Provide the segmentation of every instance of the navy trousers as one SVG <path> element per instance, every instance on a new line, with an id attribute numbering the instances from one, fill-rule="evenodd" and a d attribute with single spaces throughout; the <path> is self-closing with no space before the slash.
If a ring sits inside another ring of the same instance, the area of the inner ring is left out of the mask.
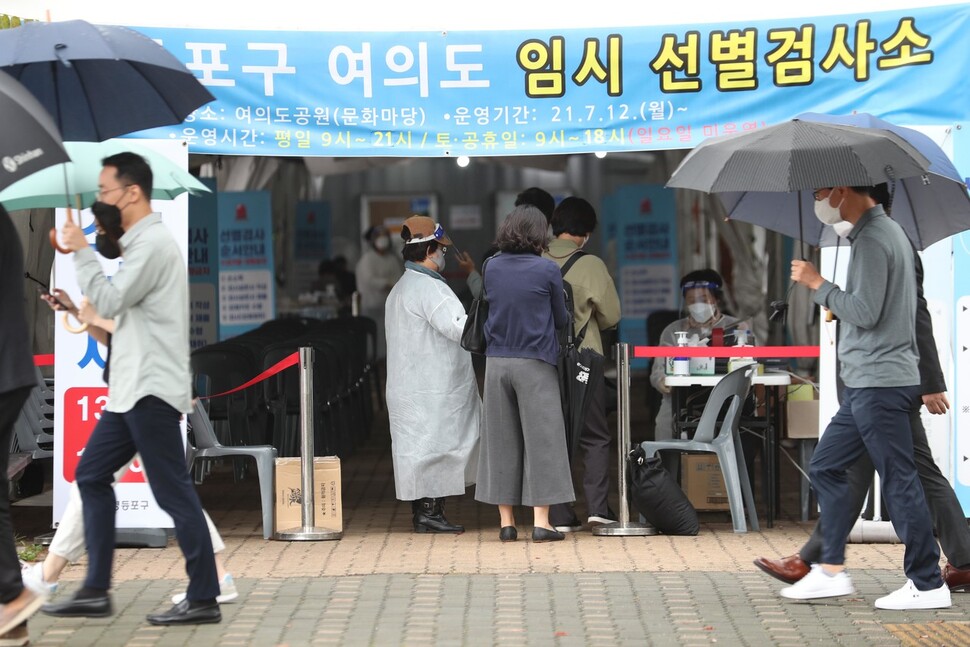
<path id="1" fill-rule="evenodd" d="M 954 490 L 934 460 L 920 415 L 920 401 L 910 413 L 910 425 L 913 443 L 915 464 L 939 540 L 940 547 L 950 563 L 960 568 L 970 568 L 970 531 L 965 514 Z M 874 467 L 868 454 L 864 454 L 848 471 L 850 497 L 840 511 L 851 517 L 853 524 L 858 517 L 873 481 Z M 822 544 L 822 524 L 818 522 L 809 540 L 798 553 L 807 564 L 821 562 Z"/>
<path id="2" fill-rule="evenodd" d="M 89 559 L 85 587 L 107 591 L 110 587 L 115 537 L 116 500 L 113 485 L 113 475 L 138 452 L 154 496 L 162 509 L 172 517 L 175 525 L 176 538 L 186 560 L 186 570 L 190 580 L 186 597 L 190 601 L 215 599 L 219 593 L 219 585 L 211 541 L 200 502 L 188 470 L 179 425 L 180 413 L 157 397 L 149 396 L 140 400 L 131 410 L 124 413 L 103 412 L 87 444 L 77 469 L 76 480 L 82 497 L 85 538 Z"/>
<path id="3" fill-rule="evenodd" d="M 914 462 L 913 439 L 909 416 L 919 397 L 919 387 L 846 388 L 840 408 L 827 427 L 811 460 L 810 479 L 817 492 L 820 508 L 823 545 L 821 562 L 832 564 L 844 564 L 846 539 L 856 516 L 844 513 L 852 496 L 847 471 L 867 452 L 881 478 L 883 495 L 897 533 L 905 545 L 904 570 L 919 590 L 935 589 L 943 585 L 939 567 L 939 548 L 933 535 L 933 524 Z"/>

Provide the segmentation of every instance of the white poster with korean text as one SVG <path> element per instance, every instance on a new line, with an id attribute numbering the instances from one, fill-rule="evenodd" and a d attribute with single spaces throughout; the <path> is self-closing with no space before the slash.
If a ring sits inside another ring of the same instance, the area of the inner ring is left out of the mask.
<path id="1" fill-rule="evenodd" d="M 85 333 L 73 334 L 60 324 L 62 315 L 58 313 L 55 328 L 55 393 L 58 413 L 54 422 L 55 447 L 53 483 L 54 487 L 53 520 L 59 522 L 65 509 L 77 466 L 87 441 L 108 402 L 108 389 L 102 378 L 107 349 Z M 135 461 L 116 486 L 116 528 L 172 528 L 174 523 L 155 501 L 140 465 Z M 183 194 L 172 200 L 155 200 L 151 204 L 176 239 L 185 260 L 188 256 L 188 195 Z M 76 304 L 80 303 L 83 295 L 77 281 L 72 254 L 55 254 L 53 281 L 51 285 L 67 292 Z M 188 153 L 184 143 L 172 140 L 140 140 L 138 144 L 158 152 L 182 167 L 187 167 Z M 93 216 L 89 209 L 72 213 L 75 219 L 79 218 L 89 241 L 93 246 L 95 235 Z M 118 270 L 124 259 L 108 260 L 98 256 L 109 280 Z M 60 209 L 55 212 L 55 224 L 59 231 L 67 218 L 67 210 Z M 91 168 L 90 172 L 96 179 L 101 168 Z"/>

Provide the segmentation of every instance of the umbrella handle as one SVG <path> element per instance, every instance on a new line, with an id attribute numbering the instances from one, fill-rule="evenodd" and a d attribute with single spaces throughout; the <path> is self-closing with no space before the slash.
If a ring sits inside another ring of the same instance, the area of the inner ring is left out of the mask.
<path id="1" fill-rule="evenodd" d="M 56 228 L 51 228 L 49 232 L 49 240 L 52 247 L 58 252 L 63 254 L 67 254 L 71 253 L 71 250 L 65 248 L 60 245 L 58 240 Z"/>
<path id="2" fill-rule="evenodd" d="M 64 328 L 69 332 L 76 334 L 82 333 L 88 330 L 89 323 L 82 323 L 78 326 L 72 326 L 69 321 L 69 313 L 65 312 L 62 319 L 62 323 Z"/>

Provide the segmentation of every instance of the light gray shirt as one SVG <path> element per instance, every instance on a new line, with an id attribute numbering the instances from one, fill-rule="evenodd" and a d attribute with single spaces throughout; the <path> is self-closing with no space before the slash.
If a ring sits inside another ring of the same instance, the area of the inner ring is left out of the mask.
<path id="1" fill-rule="evenodd" d="M 108 411 L 126 413 L 141 399 L 147 396 L 156 396 L 180 412 L 187 413 L 191 410 L 191 379 L 189 359 L 189 308 L 186 263 L 175 240 L 156 212 L 139 221 L 122 236 L 119 242 L 124 254 L 120 270 L 108 281 L 92 248 L 85 247 L 74 254 L 78 281 L 83 292 L 101 316 L 116 321 L 111 343 Z"/>
<path id="2" fill-rule="evenodd" d="M 917 295 L 914 252 L 901 227 L 888 216 L 878 204 L 865 212 L 850 232 L 851 253 L 845 291 L 826 280 L 815 293 L 814 301 L 834 312 L 840 321 L 838 353 L 841 366 L 840 374 L 845 385 L 852 388 L 913 386 L 920 384 L 915 325 Z"/>

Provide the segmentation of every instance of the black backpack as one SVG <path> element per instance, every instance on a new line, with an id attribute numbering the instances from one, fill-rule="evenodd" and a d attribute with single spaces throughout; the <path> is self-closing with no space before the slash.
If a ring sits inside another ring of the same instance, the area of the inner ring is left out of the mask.
<path id="1" fill-rule="evenodd" d="M 573 320 L 573 325 L 567 326 L 560 334 L 560 346 L 563 347 L 571 342 L 578 348 L 584 339 L 589 322 L 585 324 L 578 334 L 575 331 L 575 312 L 572 285 L 564 278 L 575 262 L 587 254 L 580 250 L 572 255 L 561 268 L 561 273 L 563 285 L 566 308 Z"/>

